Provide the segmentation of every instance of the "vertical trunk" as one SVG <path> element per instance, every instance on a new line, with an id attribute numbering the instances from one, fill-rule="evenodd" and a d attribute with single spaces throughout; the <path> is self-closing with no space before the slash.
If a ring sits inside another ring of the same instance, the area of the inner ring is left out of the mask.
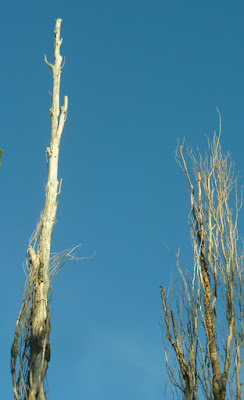
<path id="1" fill-rule="evenodd" d="M 240 379 L 241 360 L 240 350 L 240 346 L 238 342 L 236 349 L 236 389 L 237 391 L 236 400 L 241 400 L 241 384 L 242 386 Z"/>
<path id="2" fill-rule="evenodd" d="M 32 312 L 32 317 L 30 333 L 29 375 L 27 385 L 27 400 L 45 400 L 44 387 L 44 378 L 46 374 L 48 363 L 50 359 L 50 345 L 49 341 L 50 329 L 50 316 L 48 296 L 50 288 L 49 264 L 52 228 L 55 220 L 57 206 L 58 186 L 58 166 L 59 148 L 61 136 L 67 112 L 68 100 L 66 96 L 64 98 L 64 105 L 59 109 L 59 96 L 62 58 L 60 54 L 60 48 L 62 41 L 60 38 L 61 19 L 57 19 L 54 32 L 55 36 L 54 45 L 54 55 L 55 61 L 53 65 L 44 60 L 52 70 L 53 74 L 53 85 L 52 106 L 50 110 L 51 118 L 51 136 L 50 147 L 46 148 L 49 159 L 48 178 L 46 189 L 46 199 L 44 209 L 41 215 L 39 241 L 37 252 L 29 245 L 28 252 L 31 267 L 34 272 Z"/>
<path id="3" fill-rule="evenodd" d="M 208 341 L 209 352 L 210 356 L 213 374 L 213 379 L 212 379 L 214 399 L 217 400 L 221 400 L 225 398 L 225 393 L 220 394 L 221 392 L 220 378 L 221 378 L 220 370 L 217 352 L 215 336 L 215 324 L 212 310 L 211 305 L 211 288 L 209 279 L 208 264 L 205 252 L 205 230 L 203 221 L 202 208 L 201 176 L 200 171 L 198 174 L 198 216 L 193 208 L 193 213 L 197 228 L 197 234 L 200 250 L 200 262 L 201 268 L 202 280 L 204 303 L 206 330 Z"/>

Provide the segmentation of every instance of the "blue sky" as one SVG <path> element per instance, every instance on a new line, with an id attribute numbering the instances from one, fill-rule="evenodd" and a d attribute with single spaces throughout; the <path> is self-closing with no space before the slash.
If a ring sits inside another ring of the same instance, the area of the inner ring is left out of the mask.
<path id="1" fill-rule="evenodd" d="M 165 377 L 161 325 L 160 285 L 168 283 L 176 268 L 172 254 L 180 248 L 183 259 L 191 259 L 187 220 L 189 201 L 187 182 L 173 159 L 177 139 L 185 136 L 188 144 L 206 150 L 206 137 L 218 128 L 217 106 L 222 114 L 222 142 L 224 151 L 230 150 L 242 177 L 244 173 L 243 149 L 244 145 L 244 3 L 240 1 L 162 1 L 156 0 L 44 1 L 40 2 L 26 1 L 2 1 L 0 5 L 1 65 L 1 147 L 6 151 L 0 171 L 1 185 L 0 215 L 2 231 L 1 244 L 2 283 L 0 297 L 2 328 L 0 333 L 1 351 L 0 369 L 2 398 L 11 399 L 10 350 L 16 319 L 21 303 L 25 276 L 22 268 L 29 239 L 43 206 L 47 171 L 45 151 L 50 139 L 51 72 L 44 62 L 44 53 L 52 63 L 53 51 L 53 31 L 56 18 L 63 18 L 61 34 L 64 40 L 61 51 L 65 58 L 61 93 L 69 97 L 68 119 L 62 137 L 59 174 L 63 181 L 52 245 L 53 252 L 84 243 L 77 256 L 90 256 L 96 250 L 96 256 L 92 259 L 67 264 L 52 283 L 52 357 L 48 372 L 50 399 L 123 400 L 147 400 L 164 398 Z M 244 218 L 240 215 L 240 235 L 244 233 Z"/>

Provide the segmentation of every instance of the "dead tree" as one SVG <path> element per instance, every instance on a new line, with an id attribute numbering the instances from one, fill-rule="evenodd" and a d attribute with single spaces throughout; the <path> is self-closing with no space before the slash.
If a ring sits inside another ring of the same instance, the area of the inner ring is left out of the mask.
<path id="1" fill-rule="evenodd" d="M 167 372 L 175 394 L 179 397 L 189 400 L 195 400 L 204 398 L 214 400 L 234 399 L 241 400 L 241 360 L 240 351 L 244 338 L 243 315 L 242 277 L 243 263 L 243 246 L 239 246 L 238 219 L 243 200 L 238 201 L 237 186 L 233 163 L 229 154 L 222 154 L 220 142 L 221 122 L 218 135 L 214 134 L 213 141 L 208 140 L 208 152 L 204 159 L 199 151 L 196 158 L 191 150 L 186 151 L 192 163 L 192 171 L 188 168 L 184 152 L 184 145 L 179 145 L 176 154 L 176 159 L 186 175 L 190 190 L 190 209 L 189 222 L 194 258 L 193 266 L 187 269 L 182 266 L 178 256 L 177 264 L 181 282 L 181 291 L 176 291 L 172 285 L 168 292 L 161 286 L 162 307 L 164 312 L 164 326 L 166 334 L 165 349 Z"/>
<path id="2" fill-rule="evenodd" d="M 45 61 L 52 71 L 53 77 L 52 105 L 50 110 L 51 120 L 51 139 L 50 144 L 46 151 L 48 159 L 48 174 L 45 205 L 38 224 L 30 240 L 27 252 L 26 280 L 22 305 L 17 320 L 15 333 L 11 351 L 11 367 L 14 395 L 15 400 L 45 400 L 44 381 L 50 359 L 50 344 L 49 340 L 50 330 L 50 283 L 53 273 L 58 269 L 59 263 L 64 261 L 64 252 L 60 257 L 56 255 L 52 261 L 50 257 L 51 236 L 57 209 L 57 197 L 60 193 L 62 180 L 58 181 L 58 164 L 60 140 L 67 115 L 68 101 L 67 95 L 64 99 L 64 103 L 60 109 L 60 82 L 62 67 L 62 57 L 59 52 L 62 41 L 60 35 L 61 19 L 57 19 L 54 34 L 54 64 L 49 63 L 45 56 Z M 72 252 L 65 253 L 65 257 L 72 257 Z"/>

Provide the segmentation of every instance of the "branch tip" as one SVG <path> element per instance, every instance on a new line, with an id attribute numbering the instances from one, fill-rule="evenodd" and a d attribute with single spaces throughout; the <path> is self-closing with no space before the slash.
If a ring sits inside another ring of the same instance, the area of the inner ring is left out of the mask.
<path id="1" fill-rule="evenodd" d="M 53 64 L 49 63 L 46 57 L 46 55 L 44 55 L 44 60 L 49 67 L 53 70 Z"/>

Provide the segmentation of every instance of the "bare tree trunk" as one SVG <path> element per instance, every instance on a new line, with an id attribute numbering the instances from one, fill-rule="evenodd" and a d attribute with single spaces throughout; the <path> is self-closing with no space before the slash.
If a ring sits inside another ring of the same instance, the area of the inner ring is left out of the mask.
<path id="1" fill-rule="evenodd" d="M 60 38 L 61 19 L 57 19 L 54 32 L 55 36 L 54 45 L 54 64 L 49 63 L 45 56 L 45 61 L 51 69 L 53 74 L 53 83 L 52 106 L 50 110 L 51 120 L 51 138 L 50 145 L 46 150 L 49 159 L 48 174 L 48 178 L 46 188 L 46 199 L 44 208 L 38 225 L 30 240 L 28 251 L 28 255 L 29 259 L 28 264 L 29 272 L 25 289 L 23 302 L 16 325 L 16 329 L 13 343 L 11 351 L 11 366 L 15 399 L 36 400 L 45 400 L 44 384 L 44 380 L 50 358 L 50 345 L 49 341 L 50 329 L 49 290 L 50 292 L 50 256 L 51 236 L 56 214 L 57 206 L 57 197 L 60 193 L 62 180 L 58 183 L 58 164 L 60 140 L 67 114 L 68 100 L 67 96 L 64 97 L 64 103 L 60 110 L 59 104 L 62 55 L 60 55 L 60 48 L 62 41 Z M 18 355 L 20 364 L 18 377 L 16 374 L 17 361 Z"/>

